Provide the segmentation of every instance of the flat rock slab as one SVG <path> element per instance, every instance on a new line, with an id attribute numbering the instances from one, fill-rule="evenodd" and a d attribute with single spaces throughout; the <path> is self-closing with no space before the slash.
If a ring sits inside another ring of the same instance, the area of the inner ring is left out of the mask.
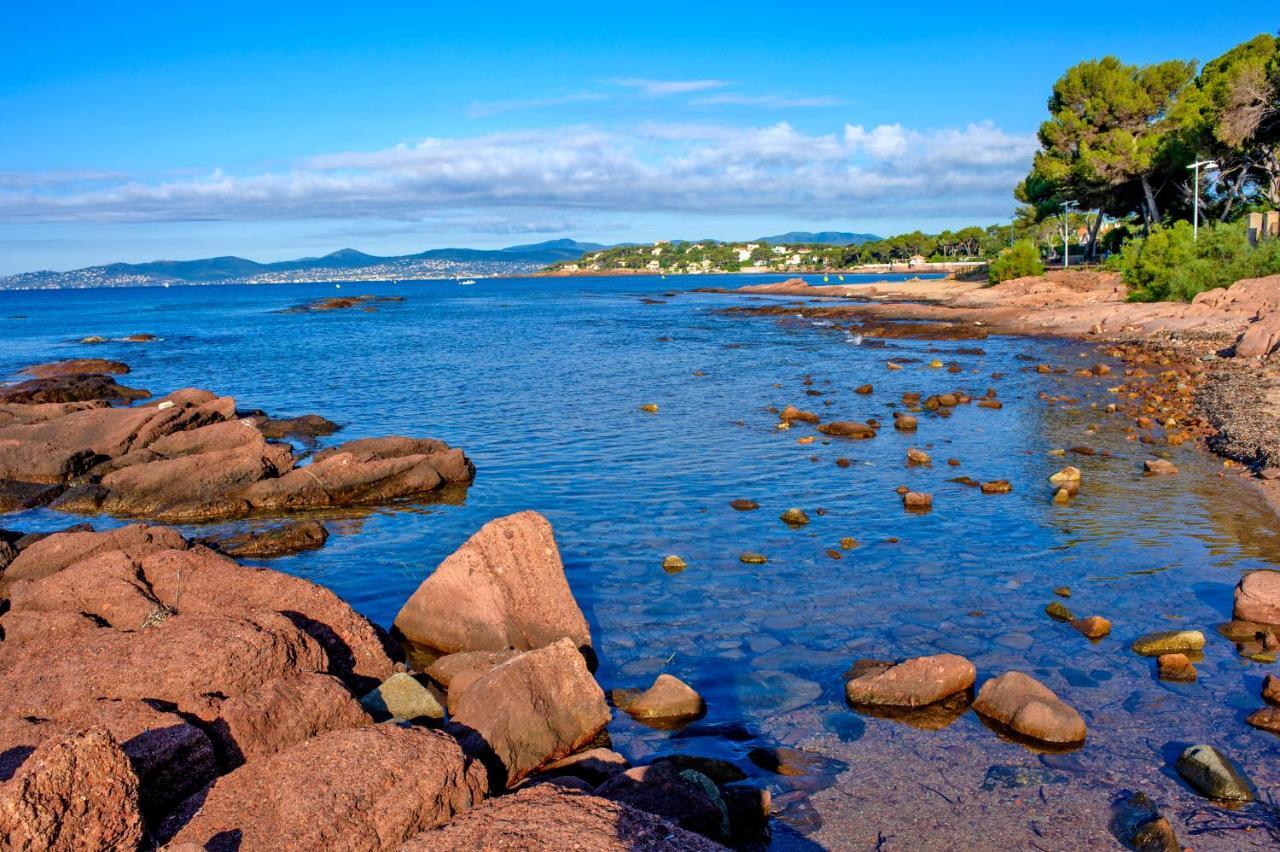
<path id="1" fill-rule="evenodd" d="M 974 685 L 977 670 L 969 660 L 955 654 L 941 654 L 910 659 L 887 668 L 865 667 L 845 683 L 846 697 L 851 704 L 906 708 L 923 707 L 969 689 Z"/>

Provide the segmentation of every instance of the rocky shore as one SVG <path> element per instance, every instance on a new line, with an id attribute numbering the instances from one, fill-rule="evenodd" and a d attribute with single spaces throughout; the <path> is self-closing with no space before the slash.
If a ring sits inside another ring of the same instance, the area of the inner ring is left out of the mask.
<path id="1" fill-rule="evenodd" d="M 396 619 L 397 634 L 414 648 L 407 664 L 399 644 L 320 586 L 270 570 L 247 568 L 164 527 L 134 525 L 107 532 L 67 532 L 44 536 L 0 535 L 5 594 L 0 647 L 0 832 L 7 848 L 52 849 L 153 848 L 227 850 L 338 848 L 357 850 L 476 848 L 710 849 L 756 842 L 767 833 L 768 792 L 732 783 L 717 760 L 658 761 L 635 767 L 609 748 L 605 728 L 614 712 L 589 670 L 591 636 L 567 585 L 549 523 L 527 511 L 488 523 L 421 585 Z M 660 682 L 648 704 L 662 716 L 671 684 Z"/>
<path id="2" fill-rule="evenodd" d="M 1237 464 L 1237 471 L 1253 481 L 1268 504 L 1280 514 L 1280 276 L 1243 280 L 1230 287 L 1198 294 L 1190 303 L 1127 303 L 1122 282 L 1114 272 L 1057 271 L 991 286 L 956 280 L 881 283 L 866 286 L 812 285 L 799 278 L 771 284 L 748 285 L 729 292 L 737 295 L 802 297 L 807 301 L 730 307 L 730 312 L 761 316 L 802 316 L 836 322 L 836 327 L 871 340 L 904 337 L 923 339 L 980 339 L 990 334 L 1049 335 L 1089 341 L 1131 364 L 1136 393 L 1142 401 L 1134 421 L 1150 434 L 1142 440 L 1165 442 L 1163 422 L 1150 416 L 1177 400 L 1175 417 L 1192 428 L 1170 430 L 1175 444 L 1194 436 L 1216 453 Z"/>

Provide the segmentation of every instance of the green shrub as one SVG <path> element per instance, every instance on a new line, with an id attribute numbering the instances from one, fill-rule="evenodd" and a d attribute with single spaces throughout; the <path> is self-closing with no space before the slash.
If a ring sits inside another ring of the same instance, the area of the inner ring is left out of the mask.
<path id="1" fill-rule="evenodd" d="M 1217 223 L 1200 228 L 1199 240 L 1194 240 L 1191 223 L 1179 222 L 1170 227 L 1155 229 L 1148 237 L 1127 241 L 1120 254 L 1119 269 L 1128 288 L 1130 301 L 1189 300 L 1200 292 L 1230 285 L 1238 280 L 1280 273 L 1280 243 L 1272 239 L 1255 248 L 1249 244 L 1242 223 Z"/>
<path id="2" fill-rule="evenodd" d="M 1018 277 L 1040 275 L 1044 273 L 1045 269 L 1038 250 L 1030 240 L 1019 240 L 1011 247 L 1003 251 L 989 266 L 988 275 L 990 283 L 995 284 Z"/>

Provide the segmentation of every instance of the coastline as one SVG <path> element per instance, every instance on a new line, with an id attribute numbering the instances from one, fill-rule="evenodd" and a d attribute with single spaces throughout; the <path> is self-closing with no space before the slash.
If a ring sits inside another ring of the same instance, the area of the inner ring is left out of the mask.
<path id="1" fill-rule="evenodd" d="M 835 285 L 811 285 L 801 279 L 715 291 L 738 296 L 782 296 L 806 298 L 804 306 L 791 303 L 732 310 L 760 315 L 793 315 L 897 324 L 926 322 L 981 329 L 981 333 L 1058 337 L 1100 345 L 1136 345 L 1186 369 L 1194 366 L 1194 414 L 1209 423 L 1213 430 L 1199 441 L 1200 447 L 1224 460 L 1224 466 L 1251 483 L 1264 503 L 1280 517 L 1280 364 L 1270 350 L 1253 357 L 1237 354 L 1249 336 L 1271 335 L 1270 328 L 1280 323 L 1280 310 L 1267 290 L 1280 287 L 1280 278 L 1244 280 L 1231 288 L 1203 293 L 1191 303 L 1135 303 L 1124 301 L 1124 287 L 1113 273 L 1056 271 L 1032 278 L 1017 279 L 993 286 L 950 279 L 913 282 L 884 282 L 851 288 Z"/>

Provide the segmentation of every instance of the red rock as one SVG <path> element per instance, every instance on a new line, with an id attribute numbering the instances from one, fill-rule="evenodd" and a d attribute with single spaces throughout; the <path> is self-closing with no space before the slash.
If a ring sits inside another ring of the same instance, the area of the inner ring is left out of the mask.
<path id="1" fill-rule="evenodd" d="M 602 690 L 592 677 L 581 654 L 573 641 L 565 638 L 546 647 L 527 652 L 494 668 L 471 684 L 457 702 L 450 726 L 459 733 L 470 753 L 484 756 L 489 765 L 494 788 L 510 787 L 548 763 L 564 758 L 590 742 L 607 724 L 611 716 Z"/>
<path id="2" fill-rule="evenodd" d="M 932 506 L 932 495 L 927 493 L 915 492 L 909 490 L 901 494 L 904 509 L 913 512 L 927 512 L 931 510 Z"/>
<path id="3" fill-rule="evenodd" d="M 253 529 L 243 533 L 199 540 L 229 556 L 240 558 L 266 558 L 297 553 L 321 548 L 328 539 L 328 531 L 320 521 L 306 520 L 272 525 Z"/>
<path id="4" fill-rule="evenodd" d="M 794 421 L 812 423 L 818 423 L 820 419 L 817 414 L 808 411 L 802 410 L 793 405 L 786 405 L 779 414 L 779 419 L 788 422 Z"/>
<path id="5" fill-rule="evenodd" d="M 910 659 L 883 670 L 873 670 L 852 678 L 846 682 L 846 698 L 854 704 L 910 708 L 920 707 L 935 703 L 972 687 L 976 677 L 976 671 L 972 663 L 963 657 L 951 653 Z"/>
<path id="6" fill-rule="evenodd" d="M 4 596 L 7 589 L 19 580 L 32 580 L 49 576 L 76 563 L 106 552 L 120 551 L 133 560 L 160 550 L 185 549 L 188 545 L 181 535 L 172 529 L 135 524 L 104 532 L 66 532 L 46 537 L 23 549 L 0 577 L 0 597 Z"/>
<path id="7" fill-rule="evenodd" d="M 984 682 L 972 707 L 975 711 L 1020 735 L 1036 741 L 1059 745 L 1071 745 L 1083 743 L 1087 733 L 1084 721 L 1074 709 L 1060 700 L 1050 689 L 1024 673 L 1013 671 Z"/>
<path id="8" fill-rule="evenodd" d="M 582 849 L 594 852 L 710 852 L 726 848 L 697 834 L 687 831 L 656 815 L 623 803 L 539 784 L 493 800 L 460 816 L 441 828 L 420 834 L 402 846 L 399 852 L 439 852 L 443 850 L 555 850 Z"/>
<path id="9" fill-rule="evenodd" d="M 371 724 L 373 720 L 337 678 L 313 672 L 294 672 L 277 678 L 256 689 L 226 699 L 208 698 L 203 706 L 192 701 L 189 712 L 205 721 L 220 747 L 223 765 L 229 767 L 275 754 L 320 734 Z"/>
<path id="10" fill-rule="evenodd" d="M 126 374 L 130 372 L 130 368 L 122 362 L 97 358 L 81 358 L 34 365 L 25 368 L 20 372 L 39 378 L 46 378 L 58 376 L 90 374 Z"/>
<path id="11" fill-rule="evenodd" d="M 539 514 L 527 511 L 490 521 L 436 568 L 408 600 L 395 619 L 395 627 L 410 641 L 447 654 L 463 651 L 541 648 L 568 636 L 578 648 L 591 648 L 589 627 L 568 586 L 550 524 Z"/>
<path id="12" fill-rule="evenodd" d="M 462 696 L 471 685 L 501 663 L 518 656 L 519 652 L 512 650 L 490 651 L 462 652 L 445 656 L 434 662 L 427 668 L 426 673 L 447 688 L 447 705 L 450 712 L 454 712 Z"/>
<path id="13" fill-rule="evenodd" d="M 0 387 L 0 402 L 26 404 L 76 402 L 92 400 L 134 400 L 149 397 L 149 391 L 119 385 L 111 376 L 100 374 L 60 373 L 55 375 L 31 379 L 9 387 Z"/>
<path id="14" fill-rule="evenodd" d="M 1246 722 L 1253 726 L 1280 735 L 1280 709 L 1273 707 L 1264 707 L 1253 712 L 1246 718 Z"/>
<path id="15" fill-rule="evenodd" d="M 0 835 L 7 850 L 107 850 L 139 848 L 143 838 L 143 825 L 138 800 L 137 779 L 124 752 L 106 729 L 94 728 L 80 732 L 71 731 L 43 742 L 9 780 L 0 785 Z"/>
<path id="16" fill-rule="evenodd" d="M 1077 630 L 1089 639 L 1099 639 L 1111 633 L 1111 623 L 1107 619 L 1096 615 L 1075 620 L 1072 624 Z"/>
<path id="17" fill-rule="evenodd" d="M 1266 570 L 1257 570 L 1244 575 L 1237 585 L 1234 594 L 1234 619 L 1272 625 L 1280 625 L 1280 571 Z"/>
<path id="18" fill-rule="evenodd" d="M 142 559 L 143 574 L 157 596 L 165 602 L 177 601 L 183 612 L 221 613 L 242 611 L 275 610 L 283 613 L 323 646 L 331 664 L 328 670 L 362 693 L 386 679 L 393 672 L 386 636 L 329 589 L 274 570 L 242 566 L 201 548 L 188 551 L 164 551 Z"/>
<path id="19" fill-rule="evenodd" d="M 980 486 L 981 492 L 985 494 L 997 494 L 1010 493 L 1012 490 L 1012 485 L 1006 480 L 997 480 L 993 481 L 982 482 Z"/>
<path id="20" fill-rule="evenodd" d="M 354 852 L 392 850 L 418 833 L 442 824 L 479 803 L 484 796 L 484 772 L 481 765 L 465 756 L 454 740 L 441 732 L 387 725 L 370 725 L 318 735 L 278 754 L 248 763 L 215 781 L 206 792 L 196 795 L 166 822 L 159 834 L 173 843 L 202 843 L 209 852 L 279 849 L 340 849 Z"/>
<path id="21" fill-rule="evenodd" d="M 285 419 L 259 418 L 257 424 L 263 435 L 269 438 L 296 438 L 307 440 L 335 433 L 341 427 L 318 414 L 307 414 L 298 417 Z"/>
<path id="22" fill-rule="evenodd" d="M 864 439 L 875 438 L 876 430 L 866 423 L 855 421 L 834 421 L 817 426 L 818 431 L 828 435 L 858 439 Z"/>
<path id="23" fill-rule="evenodd" d="M 1182 681 L 1195 681 L 1197 674 L 1195 668 L 1185 654 L 1179 653 L 1160 654 L 1157 660 L 1158 675 L 1161 680 Z"/>
<path id="24" fill-rule="evenodd" d="M 621 754 L 605 748 L 592 748 L 572 755 L 549 764 L 539 773 L 539 777 L 550 777 L 571 776 L 587 781 L 593 789 L 612 777 L 630 768 L 630 764 Z"/>
<path id="25" fill-rule="evenodd" d="M 0 478 L 31 483 L 47 484 L 60 483 L 87 472 L 96 462 L 98 457 L 91 451 L 83 448 L 66 448 L 45 442 L 13 440 L 0 436 Z"/>
<path id="26" fill-rule="evenodd" d="M 1144 474 L 1148 476 L 1177 475 L 1179 471 L 1175 464 L 1164 459 L 1148 459 L 1144 461 Z"/>
<path id="27" fill-rule="evenodd" d="M 706 711 L 705 701 L 698 693 L 678 678 L 665 673 L 658 676 L 651 687 L 628 701 L 621 707 L 632 717 L 642 721 L 665 722 L 688 720 L 702 716 Z"/>
<path id="28" fill-rule="evenodd" d="M 1280 705 L 1280 678 L 1272 674 L 1268 674 L 1264 679 L 1262 689 L 1262 698 L 1270 703 Z"/>
<path id="29" fill-rule="evenodd" d="M 365 461 L 350 453 L 342 453 L 315 460 L 312 464 L 292 470 L 277 478 L 264 478 L 238 493 L 252 509 L 260 511 L 295 511 L 305 509 L 379 504 L 403 498 L 423 495 L 434 491 L 447 481 L 436 464 L 458 466 L 460 451 L 430 455 L 414 455 Z"/>
<path id="30" fill-rule="evenodd" d="M 69 729 L 78 731 L 96 727 L 106 729 L 122 747 L 138 779 L 143 811 L 160 815 L 212 780 L 218 770 L 213 745 L 205 733 L 176 714 L 156 710 L 145 702 L 101 699 L 63 708 L 54 720 L 12 716 L 0 720 L 0 780 L 11 778 L 31 752 L 48 739 L 63 736 Z"/>

